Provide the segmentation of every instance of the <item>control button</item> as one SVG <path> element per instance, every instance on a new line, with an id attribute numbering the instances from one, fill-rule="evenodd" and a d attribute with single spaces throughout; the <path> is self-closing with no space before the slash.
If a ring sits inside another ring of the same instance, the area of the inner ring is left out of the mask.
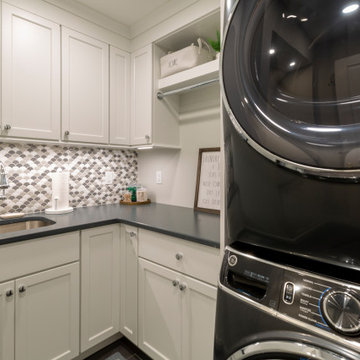
<path id="1" fill-rule="evenodd" d="M 330 327 L 339 333 L 352 336 L 358 335 L 360 332 L 360 299 L 350 291 L 334 290 L 329 290 L 324 295 L 322 299 L 322 307 L 321 307 L 325 320 Z"/>
<path id="2" fill-rule="evenodd" d="M 286 282 L 284 286 L 283 295 L 283 300 L 285 303 L 290 305 L 291 304 L 294 302 L 295 292 L 295 286 L 294 284 L 290 282 Z"/>
<path id="3" fill-rule="evenodd" d="M 230 255 L 228 258 L 228 263 L 230 266 L 234 266 L 236 265 L 238 260 L 237 258 L 238 257 L 234 255 Z"/>

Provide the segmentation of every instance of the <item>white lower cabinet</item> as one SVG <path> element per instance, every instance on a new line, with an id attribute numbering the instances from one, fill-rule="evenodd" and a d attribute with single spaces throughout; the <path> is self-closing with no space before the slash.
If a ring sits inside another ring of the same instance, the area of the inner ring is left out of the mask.
<path id="1" fill-rule="evenodd" d="M 139 347 L 154 359 L 185 360 L 205 360 L 212 359 L 216 302 L 216 288 L 203 282 L 196 280 L 185 275 L 162 266 L 143 259 L 139 259 Z"/>
<path id="2" fill-rule="evenodd" d="M 79 263 L 74 263 L 15 280 L 16 295 L 15 300 L 15 360 L 60 360 L 71 359 L 79 353 L 79 342 L 78 338 L 79 330 Z"/>
<path id="3" fill-rule="evenodd" d="M 120 225 L 114 224 L 85 230 L 81 232 L 81 351 L 84 351 L 113 335 L 119 332 L 120 302 Z"/>
<path id="4" fill-rule="evenodd" d="M 14 324 L 14 305 L 14 281 L 4 283 L 0 284 L 0 360 L 10 360 L 14 359 Z"/>
<path id="5" fill-rule="evenodd" d="M 121 225 L 121 292 L 120 325 L 120 331 L 130 340 L 135 344 L 138 345 L 138 334 L 137 330 L 138 314 L 138 244 L 137 237 L 138 233 L 137 228 L 126 225 Z"/>
<path id="6" fill-rule="evenodd" d="M 0 284 L 0 303 L 1 309 L 0 320 L 0 360 L 7 360 L 70 360 L 79 354 L 79 263 L 74 263 L 20 278 L 10 282 Z"/>

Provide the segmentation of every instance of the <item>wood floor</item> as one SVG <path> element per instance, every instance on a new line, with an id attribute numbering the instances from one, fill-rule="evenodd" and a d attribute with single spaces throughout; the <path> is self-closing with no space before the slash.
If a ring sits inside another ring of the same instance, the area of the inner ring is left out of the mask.
<path id="1" fill-rule="evenodd" d="M 129 360 L 151 360 L 151 358 L 145 354 L 127 339 L 124 337 L 119 340 L 115 342 L 103 349 L 89 357 L 85 360 L 108 360 L 106 359 L 112 360 L 112 355 L 119 353 L 123 356 L 124 359 Z"/>

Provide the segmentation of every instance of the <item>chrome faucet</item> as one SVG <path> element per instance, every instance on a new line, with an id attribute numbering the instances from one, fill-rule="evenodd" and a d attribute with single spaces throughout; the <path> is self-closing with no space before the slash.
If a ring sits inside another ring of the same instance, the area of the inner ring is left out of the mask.
<path id="1" fill-rule="evenodd" d="M 2 190 L 2 194 L 0 194 L 0 199 L 2 200 L 6 198 L 5 191 L 9 186 L 7 179 L 7 174 L 6 176 L 5 168 L 2 162 L 0 160 L 0 189 Z"/>

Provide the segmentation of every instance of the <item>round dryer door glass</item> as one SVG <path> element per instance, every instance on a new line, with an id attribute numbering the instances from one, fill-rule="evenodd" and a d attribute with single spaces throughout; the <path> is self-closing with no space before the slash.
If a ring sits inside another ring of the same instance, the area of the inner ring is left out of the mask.
<path id="1" fill-rule="evenodd" d="M 326 169 L 331 170 L 342 177 L 352 177 L 360 172 L 360 1 L 328 0 L 239 0 L 234 8 L 226 30 L 222 62 L 222 79 L 225 96 L 224 102 L 235 126 L 254 148 L 269 158 L 300 165 L 305 168 Z"/>

